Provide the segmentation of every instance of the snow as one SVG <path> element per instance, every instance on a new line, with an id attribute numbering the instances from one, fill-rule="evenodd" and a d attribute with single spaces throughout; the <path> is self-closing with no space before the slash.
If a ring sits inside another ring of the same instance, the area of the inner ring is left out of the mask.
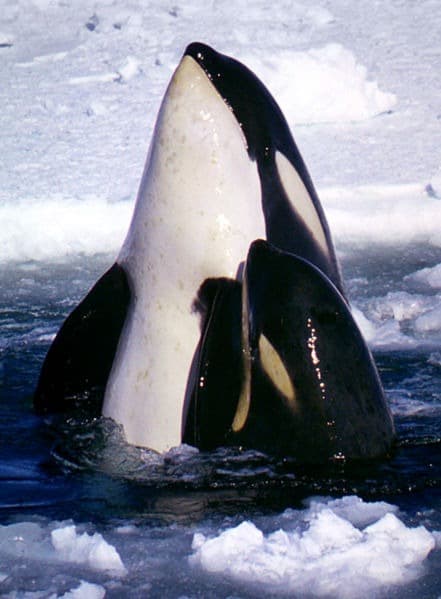
<path id="1" fill-rule="evenodd" d="M 13 202 L 0 203 L 0 219 L 3 225 L 0 232 L 0 252 L 5 260 L 24 262 L 32 260 L 59 260 L 79 254 L 92 255 L 119 247 L 131 216 L 132 206 L 128 201 L 109 203 L 101 197 L 92 195 L 79 198 L 69 198 L 55 194 L 44 198 L 24 198 Z"/>
<path id="2" fill-rule="evenodd" d="M 426 194 L 422 185 L 414 184 L 377 185 L 355 186 L 348 188 L 335 187 L 319 190 L 321 198 L 325 207 L 329 223 L 337 242 L 361 246 L 374 243 L 381 246 L 396 245 L 402 246 L 414 243 L 427 243 L 441 248 L 441 233 L 438 224 L 441 218 L 441 202 Z"/>
<path id="3" fill-rule="evenodd" d="M 319 48 L 313 48 L 304 52 L 280 51 L 276 56 L 262 57 L 260 60 L 253 56 L 244 56 L 243 60 L 251 69 L 255 71 L 275 96 L 288 121 L 295 125 L 321 123 L 341 123 L 365 120 L 385 112 L 391 111 L 397 100 L 394 94 L 384 92 L 379 89 L 377 82 L 368 80 L 366 68 L 357 62 L 356 58 L 352 52 L 340 44 L 333 43 Z M 286 82 L 295 82 L 295 90 L 292 84 Z M 302 82 L 300 87 L 297 82 Z"/>
<path id="4" fill-rule="evenodd" d="M 345 256 L 371 248 L 427 246 L 441 249 L 441 220 L 439 148 L 441 141 L 438 104 L 439 53 L 434 50 L 438 9 L 430 7 L 399 9 L 399 2 L 381 6 L 381 24 L 368 7 L 359 7 L 357 15 L 337 0 L 330 4 L 279 3 L 269 11 L 264 0 L 254 3 L 252 11 L 242 2 L 231 13 L 222 2 L 207 6 L 186 3 L 168 7 L 159 2 L 147 8 L 138 3 L 94 2 L 83 0 L 71 8 L 61 2 L 7 2 L 0 18 L 3 66 L 9 85 L 0 88 L 2 130 L 7 132 L 2 139 L 3 168 L 0 172 L 0 265 L 28 261 L 61 261 L 77 256 L 109 255 L 109 266 L 118 253 L 129 224 L 151 134 L 162 95 L 186 45 L 198 38 L 245 62 L 264 81 L 282 107 L 313 176 L 338 250 Z M 371 346 L 379 349 L 410 348 L 440 335 L 439 296 L 428 300 L 425 288 L 418 296 L 416 285 L 439 289 L 439 263 L 415 273 L 404 273 L 405 288 L 401 296 L 377 298 L 376 306 L 354 305 L 357 319 Z M 432 14 L 429 24 L 424 18 L 425 9 Z M 424 37 L 415 33 L 424 24 Z"/>

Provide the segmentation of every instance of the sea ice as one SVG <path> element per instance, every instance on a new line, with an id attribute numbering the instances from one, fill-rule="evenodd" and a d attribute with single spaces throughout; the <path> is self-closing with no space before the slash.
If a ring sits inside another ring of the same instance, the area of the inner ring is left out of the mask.
<path id="1" fill-rule="evenodd" d="M 424 285 L 436 289 L 441 289 L 441 263 L 433 267 L 428 268 L 424 268 L 413 273 L 407 276 L 406 280 Z"/>
<path id="2" fill-rule="evenodd" d="M 427 334 L 428 333 L 441 332 L 441 307 L 438 300 L 438 305 L 432 309 L 420 315 L 415 321 L 414 325 L 417 332 L 420 333 Z"/>
<path id="3" fill-rule="evenodd" d="M 435 547 L 435 537 L 423 527 L 413 528 L 407 527 L 395 514 L 396 508 L 383 502 L 367 504 L 357 497 L 347 497 L 341 500 L 326 502 L 313 501 L 304 518 L 306 526 L 296 525 L 295 530 L 282 529 L 264 534 L 254 522 L 245 521 L 235 527 L 229 528 L 212 537 L 199 533 L 194 535 L 192 548 L 193 552 L 189 559 L 191 565 L 236 581 L 264 589 L 268 592 L 301 593 L 323 596 L 355 597 L 368 596 L 383 586 L 403 584 L 417 577 L 421 570 L 421 565 L 427 556 Z M 294 510 L 291 517 L 298 518 Z"/>
<path id="4" fill-rule="evenodd" d="M 85 581 L 81 581 L 79 586 L 65 593 L 58 598 L 61 599 L 103 599 L 106 593 L 105 588 L 99 585 L 91 583 Z"/>
<path id="5" fill-rule="evenodd" d="M 51 536 L 52 543 L 60 559 L 71 562 L 80 563 L 84 563 L 97 570 L 109 570 L 124 575 L 126 570 L 118 553 L 115 548 L 104 540 L 101 534 L 97 533 L 90 535 L 86 533 L 78 534 L 74 525 L 68 525 L 56 529 L 52 531 Z"/>

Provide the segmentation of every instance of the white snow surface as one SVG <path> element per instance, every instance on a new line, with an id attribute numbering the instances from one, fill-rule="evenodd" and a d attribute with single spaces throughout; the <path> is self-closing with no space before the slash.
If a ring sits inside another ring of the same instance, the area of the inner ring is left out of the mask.
<path id="1" fill-rule="evenodd" d="M 288 121 L 293 124 L 311 124 L 324 122 L 335 123 L 343 123 L 361 121 L 392 110 L 397 100 L 394 94 L 384 92 L 379 89 L 377 82 L 368 80 L 367 68 L 358 63 L 353 53 L 340 44 L 332 43 L 319 48 L 314 48 L 301 52 L 282 50 L 274 56 L 255 57 L 252 53 L 248 58 L 245 54 L 242 60 L 258 74 L 276 98 Z M 297 81 L 295 89 L 291 85 Z"/>

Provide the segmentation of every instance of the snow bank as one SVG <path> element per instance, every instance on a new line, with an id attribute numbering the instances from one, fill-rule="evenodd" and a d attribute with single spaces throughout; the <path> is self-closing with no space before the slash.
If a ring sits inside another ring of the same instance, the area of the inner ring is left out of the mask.
<path id="1" fill-rule="evenodd" d="M 148 7 L 108 2 L 99 4 L 85 0 L 72 8 L 57 0 L 21 0 L 0 16 L 0 45 L 14 44 L 12 49 L 4 49 L 9 85 L 3 90 L 4 122 L 5 135 L 3 141 L 4 170 L 0 170 L 0 261 L 55 259 L 77 253 L 115 252 L 119 249 L 130 219 L 131 204 L 118 199 L 135 195 L 157 110 L 168 81 L 187 43 L 198 37 L 249 65 L 264 81 L 284 111 L 290 124 L 303 123 L 360 121 L 392 109 L 396 97 L 381 90 L 349 48 L 336 43 L 301 51 L 294 51 L 293 38 L 296 34 L 326 29 L 335 19 L 325 8 L 296 2 L 271 8 L 261 1 L 252 6 L 254 17 L 270 19 L 272 26 L 263 45 L 251 43 L 258 23 L 249 22 L 249 5 L 242 3 L 235 15 L 221 7 L 190 6 L 166 7 L 158 3 Z M 289 29 L 289 37 L 281 44 L 281 31 Z M 236 23 L 238 17 L 247 24 L 240 32 Z M 203 27 L 194 29 L 194 23 L 203 15 Z M 220 21 L 225 32 L 217 37 Z M 290 26 L 281 25 L 288 19 Z"/>
<path id="2" fill-rule="evenodd" d="M 333 236 L 341 243 L 360 246 L 373 243 L 384 245 L 401 245 L 411 243 L 427 243 L 441 248 L 441 201 L 425 194 L 422 184 L 403 184 L 399 185 L 375 185 L 323 188 L 319 192 Z"/>
<path id="3" fill-rule="evenodd" d="M 245 56 L 244 61 L 265 83 L 276 99 L 290 124 L 306 124 L 326 122 L 339 123 L 361 121 L 391 110 L 397 102 L 395 95 L 381 91 L 375 81 L 370 81 L 365 67 L 358 63 L 353 53 L 340 44 L 333 43 L 320 48 L 314 48 L 304 52 L 282 51 L 258 58 L 254 55 Z"/>
<path id="4" fill-rule="evenodd" d="M 121 202 L 109 203 L 98 197 L 91 197 L 84 199 L 74 199 L 54 196 L 46 199 L 29 199 L 0 205 L 0 256 L 2 261 L 19 261 L 56 259 L 75 254 L 92 254 L 119 250 L 129 224 L 133 207 L 132 202 Z"/>
<path id="5" fill-rule="evenodd" d="M 76 198 L 52 195 L 45 198 L 28 198 L 17 201 L 0 203 L 0 262 L 55 259 L 78 254 L 91 255 L 102 252 L 118 252 L 132 217 L 133 201 L 108 202 L 98 195 L 80 195 Z M 333 236 L 339 245 L 344 245 L 345 249 L 374 243 L 380 245 L 400 245 L 412 243 L 427 243 L 441 248 L 441 202 L 424 194 L 421 185 L 394 185 L 335 188 L 326 188 L 319 191 L 327 216 Z M 441 277 L 439 268 L 429 273 L 425 271 L 415 276 L 419 282 L 425 277 L 428 284 L 434 287 L 441 286 Z M 98 102 L 96 110 L 101 108 Z"/>
<path id="6" fill-rule="evenodd" d="M 190 562 L 193 566 L 272 593 L 349 597 L 368 596 L 382 587 L 407 583 L 421 574 L 421 566 L 428 555 L 435 547 L 435 537 L 423 527 L 409 528 L 393 513 L 396 509 L 383 503 L 366 505 L 358 497 L 345 497 L 343 504 L 341 500 L 313 504 L 304 515 L 305 526 L 290 527 L 290 521 L 294 516 L 293 512 L 286 514 L 286 526 L 273 532 L 266 533 L 253 523 L 246 521 L 215 536 L 198 533 L 194 535 Z M 367 520 L 372 522 L 360 529 L 359 523 Z"/>

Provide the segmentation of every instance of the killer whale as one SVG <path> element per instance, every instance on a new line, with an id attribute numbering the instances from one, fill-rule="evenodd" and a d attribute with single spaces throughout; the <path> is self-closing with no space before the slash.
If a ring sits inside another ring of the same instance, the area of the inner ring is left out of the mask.
<path id="1" fill-rule="evenodd" d="M 387 454 L 394 435 L 393 421 L 373 358 L 354 320 L 346 300 L 326 275 L 310 262 L 298 256 L 282 251 L 263 240 L 256 240 L 250 245 L 242 283 L 220 280 L 207 282 L 200 293 L 206 295 L 207 313 L 199 349 L 198 380 L 193 383 L 185 440 L 206 449 L 227 445 L 251 447 L 282 455 L 294 456 L 301 462 L 319 462 L 329 459 L 368 459 Z"/>
<path id="2" fill-rule="evenodd" d="M 78 409 L 110 417 L 122 425 L 128 443 L 164 451 L 186 439 L 204 448 L 208 436 L 219 440 L 240 439 L 253 446 L 253 429 L 248 426 L 246 435 L 228 435 L 241 424 L 236 412 L 246 385 L 258 386 L 249 366 L 243 367 L 244 321 L 242 271 L 248 249 L 254 240 L 262 238 L 282 252 L 302 257 L 322 273 L 346 300 L 333 245 L 326 219 L 306 168 L 281 111 L 267 89 L 246 66 L 197 42 L 188 47 L 169 84 L 159 111 L 129 230 L 115 263 L 65 321 L 46 356 L 34 396 L 35 408 L 42 414 Z M 223 405 L 206 393 L 195 393 L 195 385 L 201 386 L 204 357 L 217 349 L 219 339 L 229 352 L 221 352 L 226 364 L 209 372 L 203 383 L 213 390 L 215 377 L 226 382 L 227 398 Z M 200 426 L 215 405 L 218 410 L 217 431 L 209 433 L 213 425 Z M 215 329 L 230 331 L 228 340 L 212 333 Z M 258 434 L 254 446 L 262 444 Z"/>
<path id="3" fill-rule="evenodd" d="M 272 244 L 282 250 L 305 257 L 323 271 L 343 293 L 342 283 L 328 224 L 310 176 L 283 114 L 275 100 L 255 74 L 237 60 L 220 54 L 200 43 L 193 43 L 186 49 L 186 55 L 191 56 L 201 67 L 235 116 L 245 137 L 248 156 L 255 164 L 258 172 L 261 191 L 261 206 L 265 220 L 265 238 Z"/>

